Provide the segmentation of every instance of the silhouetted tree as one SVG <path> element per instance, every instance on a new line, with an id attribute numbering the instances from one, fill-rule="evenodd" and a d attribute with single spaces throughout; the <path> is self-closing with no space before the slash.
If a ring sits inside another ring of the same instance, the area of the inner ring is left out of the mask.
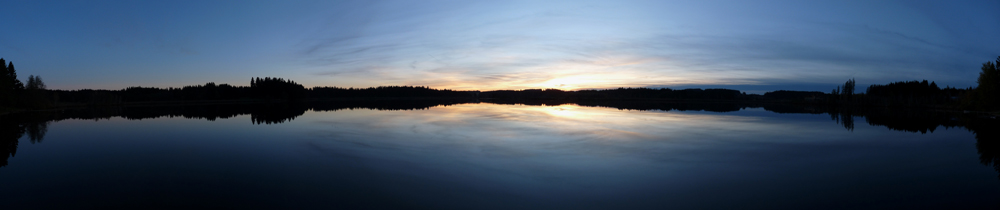
<path id="1" fill-rule="evenodd" d="M 853 96 L 855 92 L 855 81 L 853 78 L 847 81 L 846 81 L 841 90 L 841 98 L 844 99 L 849 100 L 854 97 Z"/>
<path id="2" fill-rule="evenodd" d="M 40 77 L 37 77 L 33 75 L 29 75 L 27 85 L 26 83 L 25 89 L 28 90 L 44 90 L 45 86 Z"/>
<path id="3" fill-rule="evenodd" d="M 5 61 L 0 57 L 0 70 L 4 70 L 0 75 L 0 106 L 9 106 L 11 107 L 16 106 L 17 98 L 23 88 L 24 89 L 23 85 L 17 78 L 16 71 L 11 61 L 8 65 L 2 65 Z"/>
<path id="4" fill-rule="evenodd" d="M 23 92 L 20 96 L 21 102 L 22 107 L 31 108 L 39 108 L 48 106 L 50 104 L 49 95 L 47 91 L 46 92 L 46 87 L 40 76 L 29 75 L 27 83 Z"/>
<path id="5" fill-rule="evenodd" d="M 261 99 L 272 100 L 274 99 L 287 101 L 304 99 L 306 91 L 303 86 L 292 81 L 279 78 L 274 78 L 266 77 L 263 79 L 252 83 L 253 87 L 254 96 Z"/>
<path id="6" fill-rule="evenodd" d="M 9 106 L 13 101 L 13 84 L 11 79 L 10 79 L 7 71 L 6 62 L 3 58 L 0 58 L 0 106 Z"/>
<path id="7" fill-rule="evenodd" d="M 1000 69 L 998 69 L 998 65 L 1000 65 L 1000 56 L 998 56 L 996 63 L 990 62 L 983 63 L 981 69 L 982 71 L 977 81 L 978 85 L 972 94 L 971 100 L 971 104 L 977 108 L 988 110 L 994 110 L 1000 108 L 1000 82 Z"/>
<path id="8" fill-rule="evenodd" d="M 17 76 L 15 68 L 12 62 L 8 62 L 10 63 L 7 66 L 7 70 L 8 78 L 10 79 L 14 89 L 19 91 L 24 89 L 23 83 L 21 83 L 21 81 L 17 79 Z"/>
<path id="9" fill-rule="evenodd" d="M 953 88 L 940 89 L 935 82 L 929 82 L 925 80 L 920 81 L 893 82 L 885 85 L 875 84 L 868 87 L 865 95 L 870 105 L 889 106 L 906 106 L 915 107 L 944 106 L 955 102 L 957 97 L 962 95 L 966 91 Z"/>

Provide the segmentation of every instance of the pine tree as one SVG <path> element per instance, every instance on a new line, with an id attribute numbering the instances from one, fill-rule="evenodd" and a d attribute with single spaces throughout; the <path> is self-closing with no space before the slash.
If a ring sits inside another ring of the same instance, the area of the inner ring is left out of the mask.
<path id="1" fill-rule="evenodd" d="M 40 76 L 35 76 L 36 88 L 40 90 L 46 90 L 47 88 L 43 81 L 42 80 Z"/>
<path id="2" fill-rule="evenodd" d="M 2 58 L 0 58 L 0 90 L 5 90 L 12 89 L 12 84 L 9 82 L 13 81 L 7 76 L 9 76 L 7 70 L 6 61 Z"/>
<path id="3" fill-rule="evenodd" d="M 8 66 L 7 67 L 7 78 L 11 80 L 10 84 L 12 84 L 15 91 L 22 90 L 24 89 L 23 84 L 17 78 L 16 72 L 14 66 L 12 62 L 9 62 Z"/>
<path id="4" fill-rule="evenodd" d="M 29 75 L 28 81 L 25 88 L 28 90 L 42 90 L 46 89 L 46 88 L 40 77 L 40 76 Z"/>
<path id="5" fill-rule="evenodd" d="M 3 68 L 0 68 L 3 72 L 0 72 L 0 106 L 14 106 L 16 101 L 19 94 L 24 88 L 22 83 L 17 79 L 16 72 L 14 66 L 11 61 L 7 63 L 10 63 Z M 2 63 L 6 61 L 0 58 L 0 67 L 3 67 Z"/>
<path id="6" fill-rule="evenodd" d="M 3 58 L 0 58 L 0 106 L 6 106 L 10 105 L 13 101 L 13 87 L 12 80 L 10 79 L 7 71 L 6 62 Z"/>
<path id="7" fill-rule="evenodd" d="M 853 95 L 855 91 L 855 81 L 853 78 L 845 82 L 845 83 L 842 94 L 847 98 L 851 98 Z"/>
<path id="8" fill-rule="evenodd" d="M 997 57 L 996 63 L 986 62 L 981 68 L 982 72 L 981 72 L 977 82 L 979 86 L 976 89 L 976 98 L 975 102 L 980 108 L 991 109 L 995 109 L 1000 108 L 1000 99 L 997 98 L 1000 96 L 1000 70 L 997 65 L 1000 64 L 1000 57 Z"/>

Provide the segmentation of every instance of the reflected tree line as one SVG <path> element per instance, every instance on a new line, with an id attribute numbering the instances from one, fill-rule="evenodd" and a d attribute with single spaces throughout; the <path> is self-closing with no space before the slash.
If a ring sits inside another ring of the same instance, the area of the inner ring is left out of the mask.
<path id="1" fill-rule="evenodd" d="M 437 100 L 347 100 L 322 102 L 200 105 L 186 106 L 111 106 L 15 113 L 0 115 L 0 129 L 3 136 L 0 140 L 0 166 L 6 165 L 8 158 L 16 155 L 18 141 L 26 135 L 31 143 L 41 142 L 45 135 L 49 122 L 72 119 L 89 120 L 99 120 L 117 117 L 132 120 L 139 120 L 166 117 L 178 117 L 209 120 L 225 119 L 248 114 L 253 124 L 276 124 L 291 121 L 309 111 L 331 111 L 365 109 L 388 111 L 401 110 L 422 110 L 437 106 L 445 106 L 469 103 L 516 104 L 531 105 L 550 105 L 575 104 L 580 106 L 613 108 L 623 110 L 652 111 L 694 111 L 731 112 L 751 108 L 758 108 L 777 113 L 827 114 L 838 124 L 849 130 L 853 130 L 858 117 L 863 118 L 865 123 L 898 131 L 928 133 L 940 128 L 964 128 L 974 133 L 977 140 L 977 147 L 983 164 L 993 166 L 1000 173 L 1000 128 L 1000 121 L 991 116 L 972 113 L 954 112 L 930 112 L 919 109 L 863 108 L 799 104 L 726 102 L 686 103 L 669 102 L 628 101 L 518 100 L 486 100 L 441 99 Z"/>
<path id="2" fill-rule="evenodd" d="M 166 117 L 181 117 L 191 119 L 201 119 L 212 121 L 219 119 L 226 119 L 242 115 L 249 115 L 252 124 L 276 124 L 290 121 L 310 110 L 317 111 L 331 111 L 365 109 L 385 111 L 416 110 L 421 110 L 433 107 L 475 102 L 470 100 L 442 99 L 440 100 L 350 100 L 330 102 L 290 103 L 234 104 L 220 104 L 177 106 L 101 106 L 76 109 L 64 109 L 49 111 L 39 111 L 11 113 L 0 115 L 0 167 L 6 166 L 8 158 L 16 156 L 19 140 L 26 135 L 31 143 L 37 143 L 43 140 L 50 122 L 65 120 L 105 120 L 117 117 L 130 120 L 152 119 Z"/>
<path id="3" fill-rule="evenodd" d="M 28 139 L 32 144 L 41 142 L 46 134 L 48 125 L 53 120 L 44 114 L 35 114 L 31 115 L 18 114 L 14 115 L 0 115 L 0 139 L 0 167 L 8 165 L 8 158 L 16 155 L 19 141 L 23 136 L 27 135 Z"/>

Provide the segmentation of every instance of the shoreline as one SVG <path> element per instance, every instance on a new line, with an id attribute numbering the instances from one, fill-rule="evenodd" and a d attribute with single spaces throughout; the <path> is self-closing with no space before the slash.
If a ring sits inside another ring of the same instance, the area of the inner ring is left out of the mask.
<path id="1" fill-rule="evenodd" d="M 0 107 L 0 116 L 16 113 L 53 111 L 98 107 L 158 107 L 204 105 L 251 104 L 271 104 L 325 102 L 349 101 L 353 102 L 360 101 L 412 101 L 435 100 L 467 101 L 471 103 L 477 102 L 481 103 L 539 105 L 550 106 L 560 104 L 572 104 L 584 106 L 588 106 L 592 103 L 674 103 L 680 104 L 685 103 L 701 104 L 732 103 L 751 105 L 778 105 L 801 106 L 822 106 L 826 107 L 852 109 L 895 108 L 923 110 L 935 112 L 967 113 L 982 114 L 996 117 L 1000 116 L 1000 111 L 979 111 L 956 109 L 952 109 L 945 107 L 900 107 L 853 105 L 840 105 L 824 103 L 780 100 L 742 100 L 720 99 L 659 99 L 637 98 L 627 98 L 611 100 L 595 99 L 538 99 L 486 98 L 424 97 L 360 97 L 358 98 L 316 98 L 298 101 L 272 100 L 249 100 L 245 99 L 231 100 L 166 101 L 129 102 L 109 104 L 62 104 L 41 109 L 20 109 Z"/>

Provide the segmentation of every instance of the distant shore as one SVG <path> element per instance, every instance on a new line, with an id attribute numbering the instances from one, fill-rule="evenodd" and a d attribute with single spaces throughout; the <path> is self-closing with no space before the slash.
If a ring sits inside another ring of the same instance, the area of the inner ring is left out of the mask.
<path id="1" fill-rule="evenodd" d="M 620 98 L 612 100 L 586 99 L 537 99 L 481 98 L 453 97 L 360 97 L 358 98 L 321 98 L 296 101 L 262 100 L 241 99 L 235 100 L 188 100 L 166 101 L 127 102 L 103 104 L 63 103 L 39 109 L 19 109 L 0 107 L 0 116 L 13 113 L 54 111 L 98 107 L 164 107 L 187 106 L 220 105 L 280 104 L 297 103 L 332 102 L 365 102 L 420 101 L 451 101 L 461 103 L 480 103 L 507 104 L 540 105 L 554 106 L 565 104 L 573 104 L 591 106 L 603 106 L 614 107 L 610 104 L 736 104 L 756 106 L 773 105 L 827 107 L 836 107 L 837 105 L 796 101 L 766 100 L 742 100 L 720 99 L 662 99 L 640 98 Z M 969 113 L 975 113 L 993 116 L 1000 116 L 1000 111 L 985 112 L 957 109 L 950 107 L 908 107 L 905 109 L 912 109 L 936 112 Z M 852 109 L 887 108 L 879 106 L 859 106 Z"/>

